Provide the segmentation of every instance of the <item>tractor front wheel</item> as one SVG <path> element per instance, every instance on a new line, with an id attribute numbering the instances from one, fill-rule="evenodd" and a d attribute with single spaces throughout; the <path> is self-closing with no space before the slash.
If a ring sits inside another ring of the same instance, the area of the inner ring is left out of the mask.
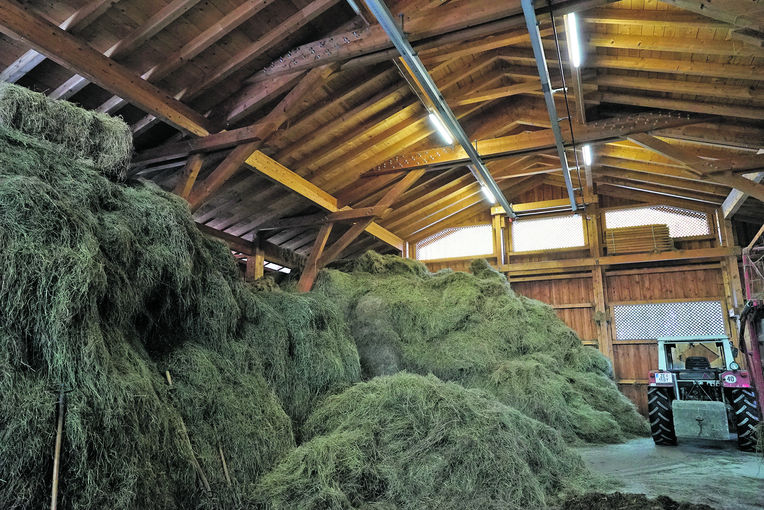
<path id="1" fill-rule="evenodd" d="M 729 389 L 729 401 L 732 407 L 732 416 L 737 429 L 738 443 L 739 450 L 752 452 L 756 450 L 758 437 L 757 427 L 761 420 L 758 404 L 754 389 Z"/>
<path id="2" fill-rule="evenodd" d="M 671 405 L 673 389 L 661 387 L 648 387 L 648 416 L 650 423 L 652 437 L 656 445 L 676 445 L 677 441 L 674 427 L 672 405 Z"/>

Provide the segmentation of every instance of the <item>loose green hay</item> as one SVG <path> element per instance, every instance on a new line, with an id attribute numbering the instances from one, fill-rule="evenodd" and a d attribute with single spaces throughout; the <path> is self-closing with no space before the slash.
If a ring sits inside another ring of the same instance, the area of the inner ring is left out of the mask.
<path id="1" fill-rule="evenodd" d="M 316 291 L 341 304 L 345 312 L 358 348 L 364 377 L 368 378 L 404 370 L 422 374 L 432 373 L 442 379 L 489 391 L 502 401 L 559 430 L 568 441 L 615 442 L 647 433 L 647 424 L 612 381 L 609 362 L 595 350 L 582 345 L 577 336 L 558 319 L 551 307 L 514 293 L 505 278 L 482 261 L 474 262 L 471 274 L 446 270 L 433 275 L 419 262 L 369 252 L 356 261 L 344 262 L 321 273 Z"/>
<path id="2" fill-rule="evenodd" d="M 60 149 L 65 151 L 75 158 L 88 160 L 106 175 L 116 178 L 123 178 L 129 164 L 132 153 L 132 134 L 128 126 L 120 120 L 107 115 L 82 109 L 66 101 L 51 101 L 46 96 L 12 84 L 0 83 L 0 125 L 13 128 L 33 137 L 58 144 Z"/>
<path id="3" fill-rule="evenodd" d="M 490 393 L 559 429 L 566 439 L 616 440 L 643 425 L 607 377 L 609 366 L 603 357 L 583 347 L 547 306 L 514 295 L 501 275 L 484 265 L 474 268 L 479 277 L 448 272 L 430 275 L 421 263 L 369 254 L 341 270 L 323 273 L 318 292 L 302 295 L 281 291 L 270 283 L 244 284 L 227 247 L 200 234 L 184 201 L 148 183 L 118 184 L 131 150 L 127 125 L 12 86 L 0 85 L 0 448 L 0 508 L 42 508 L 49 504 L 58 392 L 67 390 L 59 497 L 61 509 L 250 508 L 258 504 L 280 508 L 419 508 L 540 507 L 558 492 L 576 491 L 586 471 L 554 430 L 491 398 Z M 355 385 L 365 376 L 410 370 L 491 391 L 471 391 L 427 377 L 404 374 Z M 542 391 L 512 376 L 530 368 L 546 383 Z M 212 490 L 204 490 L 194 466 L 198 462 Z"/>
<path id="4" fill-rule="evenodd" d="M 434 377 L 400 373 L 359 384 L 341 394 L 327 398 L 309 418 L 305 428 L 309 440 L 288 455 L 258 486 L 259 501 L 269 509 L 463 509 L 467 508 L 508 509 L 543 508 L 567 493 L 576 492 L 595 485 L 582 460 L 570 450 L 555 430 L 495 400 L 487 393 L 440 381 Z"/>
<path id="5" fill-rule="evenodd" d="M 47 125 L 39 111 L 52 112 L 59 107 L 81 117 L 87 115 L 67 104 L 49 104 L 35 95 L 8 99 L 18 88 L 3 88 L 3 116 L 16 104 L 11 123 L 26 133 L 0 122 L 0 395 L 0 508 L 42 508 L 49 503 L 58 389 L 68 390 L 62 457 L 60 500 L 62 509 L 229 507 L 282 455 L 293 447 L 292 428 L 319 399 L 358 380 L 360 370 L 354 345 L 341 316 L 327 303 L 319 303 L 315 297 L 256 292 L 243 284 L 227 247 L 200 234 L 184 201 L 150 184 L 123 185 L 108 179 L 114 169 L 92 166 L 99 158 L 73 157 L 72 152 L 92 150 L 59 130 L 62 117 L 50 114 Z M 219 442 L 230 465 L 234 485 L 229 491 L 213 455 Z M 214 487 L 210 495 L 201 490 L 192 462 L 197 456 Z M 168 368 L 178 384 L 172 391 L 163 375 Z M 269 384 L 290 380 L 275 395 Z M 34 107 L 24 106 L 22 99 L 38 101 Z"/>

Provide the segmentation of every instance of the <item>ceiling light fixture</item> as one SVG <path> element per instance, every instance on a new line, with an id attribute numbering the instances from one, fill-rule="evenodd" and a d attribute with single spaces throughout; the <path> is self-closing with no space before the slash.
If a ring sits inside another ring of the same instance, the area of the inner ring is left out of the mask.
<path id="1" fill-rule="evenodd" d="M 451 134 L 442 121 L 438 115 L 433 112 L 429 113 L 429 118 L 431 122 L 435 127 L 442 139 L 446 145 L 453 145 L 453 138 Z"/>
<path id="2" fill-rule="evenodd" d="M 579 38 L 579 31 L 576 13 L 571 13 L 565 16 L 566 36 L 569 56 L 571 65 L 576 68 L 580 68 L 582 61 L 582 56 Z"/>

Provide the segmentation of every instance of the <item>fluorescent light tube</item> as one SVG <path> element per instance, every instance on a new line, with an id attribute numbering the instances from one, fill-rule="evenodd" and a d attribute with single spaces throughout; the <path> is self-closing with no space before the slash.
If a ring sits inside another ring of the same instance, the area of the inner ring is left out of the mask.
<path id="1" fill-rule="evenodd" d="M 582 57 L 579 36 L 579 31 L 576 13 L 571 13 L 566 16 L 566 37 L 570 62 L 575 68 L 579 68 L 582 62 Z"/>
<path id="2" fill-rule="evenodd" d="M 589 145 L 584 145 L 582 148 L 583 159 L 586 166 L 590 166 L 592 163 L 592 159 L 591 146 Z"/>
<path id="3" fill-rule="evenodd" d="M 494 195 L 491 192 L 487 187 L 487 186 L 483 185 L 482 187 L 482 191 L 485 197 L 491 204 L 495 204 L 496 202 Z"/>
<path id="4" fill-rule="evenodd" d="M 430 113 L 429 116 L 431 122 L 435 127 L 442 139 L 446 145 L 453 145 L 453 138 L 451 134 L 439 117 L 439 116 L 434 113 Z"/>

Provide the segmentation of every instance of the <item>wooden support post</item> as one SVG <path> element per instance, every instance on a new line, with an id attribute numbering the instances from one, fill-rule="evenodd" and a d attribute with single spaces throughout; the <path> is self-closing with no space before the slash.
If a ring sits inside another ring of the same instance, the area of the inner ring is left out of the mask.
<path id="1" fill-rule="evenodd" d="M 371 218 L 354 224 L 324 253 L 319 261 L 319 268 L 324 266 L 336 259 L 342 252 L 347 247 L 362 233 L 371 222 Z"/>
<path id="2" fill-rule="evenodd" d="M 259 279 L 264 276 L 264 267 L 265 259 L 264 252 L 261 247 L 256 247 L 253 254 L 248 256 L 247 259 L 245 274 L 245 281 L 251 282 Z"/>
<path id="3" fill-rule="evenodd" d="M 609 324 L 610 316 L 607 309 L 606 288 L 606 278 L 604 274 L 604 270 L 601 266 L 597 266 L 592 271 L 592 281 L 594 296 L 594 319 L 597 326 L 598 334 L 598 347 L 601 353 L 607 357 L 612 361 L 614 360 L 613 349 L 613 341 L 611 329 Z"/>
<path id="4" fill-rule="evenodd" d="M 240 169 L 247 159 L 258 146 L 258 142 L 251 142 L 239 146 L 232 150 L 228 155 L 193 192 L 191 192 L 188 200 L 192 211 L 197 209 L 235 173 Z"/>
<path id="5" fill-rule="evenodd" d="M 333 223 L 327 223 L 322 226 L 314 242 L 313 248 L 310 253 L 298 283 L 298 292 L 307 292 L 311 290 L 316 277 L 320 268 L 319 261 L 328 240 L 330 234 L 333 227 Z"/>
<path id="6" fill-rule="evenodd" d="M 193 154 L 188 159 L 184 168 L 183 172 L 180 176 L 178 181 L 174 189 L 174 193 L 188 200 L 192 188 L 196 180 L 203 163 L 203 156 L 200 154 Z"/>
<path id="7" fill-rule="evenodd" d="M 502 265 L 504 262 L 504 246 L 502 241 L 504 220 L 504 216 L 497 214 L 492 216 L 493 247 L 493 251 L 494 255 L 497 259 L 497 264 Z"/>

